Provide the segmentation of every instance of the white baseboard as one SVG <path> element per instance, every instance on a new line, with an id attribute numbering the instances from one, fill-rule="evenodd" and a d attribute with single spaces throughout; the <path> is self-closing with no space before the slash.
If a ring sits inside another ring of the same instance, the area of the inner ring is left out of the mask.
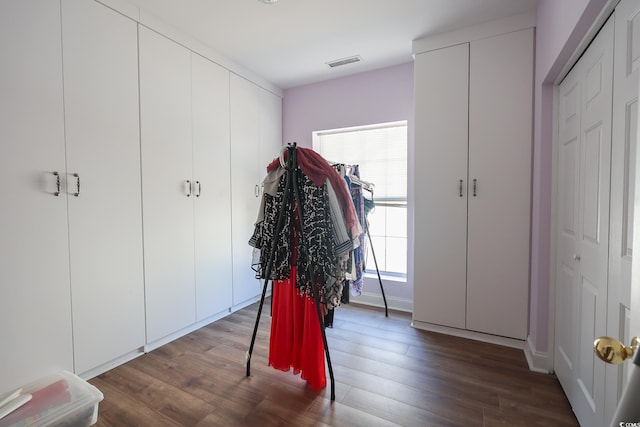
<path id="1" fill-rule="evenodd" d="M 524 350 L 525 356 L 530 369 L 535 372 L 546 373 L 547 374 L 551 372 L 549 360 L 549 354 L 547 353 L 537 351 L 533 342 L 530 336 L 526 339 L 526 344 Z"/>
<path id="2" fill-rule="evenodd" d="M 85 380 L 89 380 L 116 367 L 121 365 L 134 359 L 144 354 L 143 347 L 135 350 L 106 363 L 82 373 L 78 373 L 79 377 Z"/>
<path id="3" fill-rule="evenodd" d="M 484 342 L 520 349 L 524 349 L 525 345 L 525 341 L 494 335 L 461 329 L 439 325 L 413 320 L 411 326 L 417 329 L 425 330 L 459 337 Z"/>
<path id="4" fill-rule="evenodd" d="M 350 303 L 359 304 L 377 307 L 384 308 L 384 301 L 381 294 L 377 294 L 364 292 L 359 296 L 350 296 Z M 395 297 L 386 297 L 387 303 L 387 307 L 394 310 L 411 313 L 413 309 L 413 303 L 412 299 L 399 298 Z"/>

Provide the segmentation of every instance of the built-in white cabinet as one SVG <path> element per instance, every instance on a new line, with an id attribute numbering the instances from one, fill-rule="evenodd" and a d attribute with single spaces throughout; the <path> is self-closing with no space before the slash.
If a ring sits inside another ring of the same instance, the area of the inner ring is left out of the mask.
<path id="1" fill-rule="evenodd" d="M 154 31 L 140 27 L 140 75 L 142 164 L 147 332 L 147 342 L 151 343 L 168 336 L 201 320 L 231 307 L 231 261 L 229 130 L 229 72 Z"/>
<path id="2" fill-rule="evenodd" d="M 528 28 L 415 54 L 415 199 L 414 273 L 414 296 L 413 325 L 420 328 L 447 327 L 524 340 L 527 333 L 528 306 L 530 189 L 532 129 L 533 28 Z"/>
<path id="3" fill-rule="evenodd" d="M 257 280 L 253 290 L 237 285 L 246 295 L 234 294 L 234 265 L 247 277 L 252 277 L 250 239 L 257 210 L 259 187 L 268 160 L 276 156 L 281 138 L 281 97 L 233 73 L 242 88 L 232 96 L 230 70 L 170 38 L 132 18 L 138 15 L 128 7 L 121 13 L 94 0 L 9 0 L 0 2 L 0 94 L 0 138 L 3 148 L 0 165 L 2 207 L 0 214 L 0 393 L 64 368 L 87 378 L 231 312 L 236 300 L 246 304 L 260 292 Z M 245 209 L 236 203 L 232 222 L 232 191 L 240 192 L 245 181 L 253 204 Z M 232 233 L 243 245 L 233 245 L 244 263 L 233 262 Z M 252 162 L 250 167 L 237 157 L 238 151 Z M 233 133 L 238 147 L 232 152 L 230 141 Z"/>
<path id="4" fill-rule="evenodd" d="M 59 3 L 46 0 L 7 0 L 0 2 L 0 94 L 0 140 L 2 144 L 0 167 L 2 208 L 0 216 L 0 390 L 8 390 L 40 376 L 59 369 L 73 370 L 73 357 L 67 212 L 67 196 L 64 137 L 61 28 Z"/>
<path id="5" fill-rule="evenodd" d="M 65 177 L 68 202 L 71 290 L 75 371 L 81 374 L 132 352 L 139 352 L 145 341 L 144 294 L 140 166 L 137 23 L 93 1 L 79 0 L 62 0 L 62 32 L 64 75 L 64 99 L 67 172 Z"/>
<path id="6" fill-rule="evenodd" d="M 233 306 L 238 307 L 253 301 L 262 291 L 264 283 L 257 280 L 251 267 L 252 261 L 252 248 L 247 244 L 253 232 L 261 197 L 261 183 L 265 176 L 268 163 L 278 156 L 281 143 L 281 98 L 259 87 L 253 83 L 235 74 L 231 74 L 230 90 L 231 94 L 231 162 L 233 277 Z"/>
<path id="7" fill-rule="evenodd" d="M 139 130 L 137 23 L 93 1 L 69 0 L 57 1 L 6 1 L 1 4 L 2 26 L 0 52 L 7 61 L 0 75 L 2 115 L 1 138 L 3 142 L 2 173 L 8 185 L 0 190 L 6 203 L 2 210 L 1 305 L 2 326 L 0 330 L 3 359 L 0 369 L 0 390 L 6 390 L 62 368 L 84 375 L 115 360 L 140 351 L 145 342 Z"/>

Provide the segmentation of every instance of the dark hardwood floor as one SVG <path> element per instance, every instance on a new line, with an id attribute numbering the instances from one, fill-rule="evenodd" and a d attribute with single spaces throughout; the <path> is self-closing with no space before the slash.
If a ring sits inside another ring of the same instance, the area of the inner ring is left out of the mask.
<path id="1" fill-rule="evenodd" d="M 245 377 L 245 355 L 249 346 L 257 311 L 257 303 L 251 306 L 94 378 L 90 382 L 103 392 L 104 400 L 100 403 L 98 426 L 391 426 L 578 426 L 577 422 L 556 378 L 551 375 L 530 372 L 523 351 L 414 329 L 407 313 L 391 312 L 386 319 L 383 310 L 353 305 L 342 306 L 335 311 L 334 327 L 326 330 L 336 383 L 336 399 L 331 403 L 328 373 L 326 390 L 313 392 L 300 377 L 267 366 L 270 318 L 266 302 L 252 358 L 251 377 Z"/>

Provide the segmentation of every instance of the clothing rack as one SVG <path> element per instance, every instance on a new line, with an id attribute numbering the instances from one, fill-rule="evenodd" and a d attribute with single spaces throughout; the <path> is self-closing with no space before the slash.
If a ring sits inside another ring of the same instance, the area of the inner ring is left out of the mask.
<path id="1" fill-rule="evenodd" d="M 388 317 L 388 306 L 380 273 L 373 245 L 371 236 L 369 230 L 369 226 L 367 218 L 365 216 L 363 225 L 364 231 L 368 238 L 374 262 L 379 283 L 384 303 L 385 311 L 385 317 Z M 363 182 L 358 179 L 359 182 L 353 181 L 358 185 L 369 191 L 373 194 L 373 189 L 371 184 Z M 343 166 L 347 168 L 352 168 L 354 165 L 348 165 L 341 163 L 337 163 L 332 166 Z"/>
<path id="2" fill-rule="evenodd" d="M 299 228 L 298 235 L 300 246 L 303 247 L 307 243 L 303 231 L 302 219 L 304 215 L 297 175 L 300 171 L 298 167 L 297 158 L 297 144 L 294 142 L 286 147 L 288 154 L 286 161 L 281 157 L 281 162 L 284 166 L 286 173 L 285 188 L 282 203 L 279 210 L 275 233 L 274 235 L 279 235 L 284 226 L 284 213 L 286 207 L 291 207 L 294 199 L 298 210 L 298 224 Z M 251 358 L 266 294 L 268 284 L 275 257 L 276 248 L 276 244 L 273 244 L 270 251 L 267 265 L 265 271 L 265 280 L 255 324 L 249 349 L 246 355 L 246 376 L 250 376 L 250 368 Z M 314 271 L 314 276 L 311 285 L 314 300 L 319 323 L 330 377 L 331 397 L 331 401 L 335 401 L 335 384 L 333 372 L 320 304 L 317 280 Z"/>

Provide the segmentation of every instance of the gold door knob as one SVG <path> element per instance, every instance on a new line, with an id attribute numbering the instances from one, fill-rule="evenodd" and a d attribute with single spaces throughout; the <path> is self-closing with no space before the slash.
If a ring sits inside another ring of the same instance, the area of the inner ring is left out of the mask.
<path id="1" fill-rule="evenodd" d="M 640 337 L 633 337 L 631 343 L 628 347 L 618 340 L 610 337 L 600 337 L 594 341 L 594 350 L 600 359 L 607 363 L 614 364 L 618 364 L 624 361 L 624 360 L 632 358 L 637 349 L 640 342 Z"/>

